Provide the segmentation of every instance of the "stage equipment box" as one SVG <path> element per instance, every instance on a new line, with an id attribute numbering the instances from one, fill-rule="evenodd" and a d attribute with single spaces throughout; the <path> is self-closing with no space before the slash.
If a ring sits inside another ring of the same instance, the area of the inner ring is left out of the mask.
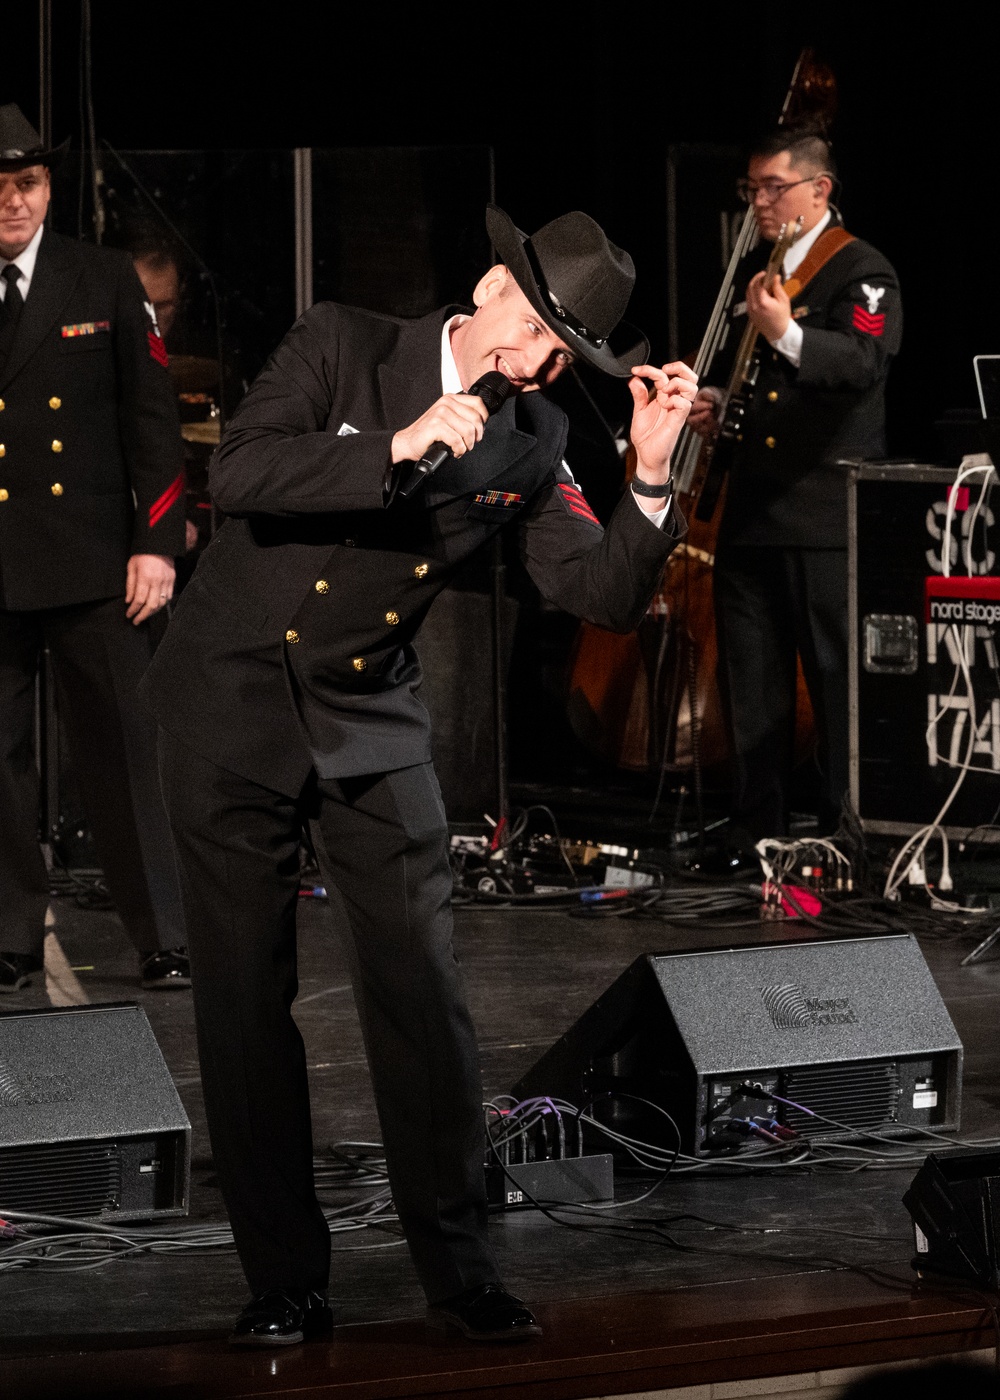
<path id="1" fill-rule="evenodd" d="M 592 1107 L 597 1118 L 629 1137 L 673 1149 L 678 1139 L 663 1114 L 642 1106 L 644 1100 L 669 1114 L 677 1125 L 682 1150 L 702 1156 L 755 1150 L 774 1145 L 765 1136 L 745 1131 L 748 1119 L 773 1120 L 803 1136 L 847 1140 L 865 1132 L 959 1128 L 963 1047 L 916 941 L 910 934 L 645 955 L 638 959 L 510 1091 L 518 1100 L 544 1095 Z M 839 1128 L 803 1112 L 802 1107 L 837 1121 Z"/>
<path id="2" fill-rule="evenodd" d="M 866 832 L 906 836 L 935 820 L 968 756 L 970 730 L 974 724 L 970 768 L 943 822 L 949 835 L 961 836 L 997 821 L 1000 804 L 1000 673 L 997 650 L 1000 616 L 1000 533 L 994 512 L 995 474 L 982 494 L 983 475 L 973 476 L 957 490 L 948 541 L 945 537 L 949 495 L 957 472 L 928 466 L 854 463 L 849 471 L 849 642 L 850 796 Z M 945 548 L 951 555 L 951 577 L 943 578 Z M 984 840 L 1000 834 L 981 829 L 976 835 Z"/>
<path id="3" fill-rule="evenodd" d="M 0 1213 L 19 1211 L 108 1221 L 141 1220 L 187 1214 L 190 1167 L 190 1125 L 144 1012 L 133 1003 L 20 1011 L 0 1015 Z"/>

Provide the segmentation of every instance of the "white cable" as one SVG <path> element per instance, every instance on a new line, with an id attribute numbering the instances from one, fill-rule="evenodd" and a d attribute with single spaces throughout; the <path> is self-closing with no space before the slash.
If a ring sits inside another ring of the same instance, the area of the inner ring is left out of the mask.
<path id="1" fill-rule="evenodd" d="M 926 849 L 936 832 L 940 832 L 942 843 L 942 882 L 947 881 L 946 889 L 952 887 L 946 834 L 941 824 L 962 786 L 969 770 L 987 771 L 972 762 L 978 731 L 974 687 L 961 631 L 955 622 L 949 627 L 955 639 L 956 665 L 947 699 L 954 695 L 960 675 L 965 681 L 969 723 L 969 736 L 965 758 L 957 767 L 958 773 L 954 784 L 933 822 L 913 833 L 897 854 L 886 880 L 883 893 L 884 898 L 893 900 L 913 869 L 922 861 Z M 959 490 L 965 480 L 977 473 L 983 473 L 983 482 L 964 545 L 965 563 L 968 577 L 972 577 L 973 567 L 971 547 L 975 524 L 986 498 L 993 474 L 993 465 L 971 465 L 960 469 L 947 495 L 945 520 L 942 535 L 941 561 L 943 578 L 951 578 L 952 532 Z M 942 900 L 930 891 L 924 871 L 923 884 L 934 908 L 951 912 L 979 912 L 950 901 Z M 949 708 L 945 704 L 928 723 L 926 734 L 929 743 L 931 732 Z M 900 865 L 912 847 L 912 855 L 900 871 Z M 945 766 L 951 766 L 951 759 L 943 759 Z"/>

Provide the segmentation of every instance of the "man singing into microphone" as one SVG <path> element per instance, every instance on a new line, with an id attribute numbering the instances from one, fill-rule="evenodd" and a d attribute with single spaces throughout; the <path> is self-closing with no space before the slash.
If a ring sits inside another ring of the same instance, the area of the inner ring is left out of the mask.
<path id="1" fill-rule="evenodd" d="M 516 1340 L 540 1335 L 531 1311 L 503 1289 L 487 1237 L 481 1095 L 476 1042 L 453 955 L 447 825 L 430 757 L 429 717 L 415 694 L 420 674 L 412 641 L 432 601 L 466 558 L 505 525 L 517 526 L 525 564 L 546 599 L 605 628 L 635 629 L 683 527 L 670 506 L 669 457 L 696 391 L 696 378 L 684 364 L 646 365 L 647 343 L 634 332 L 620 354 L 610 343 L 633 289 L 633 262 L 582 212 L 563 215 L 528 238 L 492 206 L 486 224 L 500 258 L 473 290 L 474 313 L 448 308 L 412 322 L 325 302 L 306 312 L 274 353 L 231 422 L 212 469 L 213 499 L 229 518 L 202 558 L 149 672 L 146 691 L 161 723 L 161 768 L 185 886 L 201 1065 L 213 1155 L 253 1300 L 238 1319 L 232 1340 L 243 1345 L 284 1345 L 329 1333 L 329 1232 L 313 1190 L 309 1102 L 303 1046 L 290 1010 L 296 991 L 295 923 L 301 832 L 307 824 L 327 883 L 340 891 L 349 918 L 352 974 L 397 1211 L 435 1323 L 479 1340 Z M 631 382 L 636 476 L 603 532 L 563 462 L 567 420 L 542 392 L 576 358 Z M 494 414 L 469 388 L 491 371 L 509 379 L 512 392 Z M 451 451 L 439 469 L 412 487 L 417 464 L 439 443 Z"/>

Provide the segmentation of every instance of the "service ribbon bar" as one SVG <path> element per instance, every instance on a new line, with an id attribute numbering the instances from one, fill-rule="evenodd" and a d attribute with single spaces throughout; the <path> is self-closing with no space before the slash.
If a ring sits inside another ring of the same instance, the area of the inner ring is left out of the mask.
<path id="1" fill-rule="evenodd" d="M 101 332 L 109 332 L 111 328 L 110 320 L 101 320 L 61 326 L 61 334 L 63 338 L 70 338 L 91 335 Z"/>
<path id="2" fill-rule="evenodd" d="M 474 503 L 484 505 L 510 508 L 520 505 L 523 499 L 521 493 L 504 492 L 495 490 L 477 494 L 474 498 Z"/>

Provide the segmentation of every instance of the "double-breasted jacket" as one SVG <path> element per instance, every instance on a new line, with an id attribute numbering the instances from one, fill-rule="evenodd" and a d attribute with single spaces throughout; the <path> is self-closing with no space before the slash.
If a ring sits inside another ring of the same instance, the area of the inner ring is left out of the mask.
<path id="1" fill-rule="evenodd" d="M 167 354 L 127 253 L 76 242 L 45 230 L 41 240 L 30 287 L 9 355 L 0 370 L 0 607 L 13 611 L 41 609 L 113 597 L 124 593 L 128 557 L 138 552 L 177 556 L 185 549 L 182 451 L 176 399 L 166 367 Z"/>
<path id="2" fill-rule="evenodd" d="M 466 558 L 505 525 L 518 527 L 523 560 L 542 593 L 554 603 L 611 630 L 635 628 L 684 525 L 673 515 L 657 529 L 632 498 L 622 500 L 604 532 L 563 464 L 567 421 L 539 392 L 516 396 L 488 421 L 482 441 L 462 459 L 449 462 L 408 500 L 399 495 L 400 470 L 389 468 L 392 434 L 414 421 L 441 394 L 440 349 L 443 322 L 457 307 L 412 322 L 323 302 L 299 320 L 271 358 L 230 423 L 210 472 L 214 501 L 229 517 L 206 551 L 176 611 L 147 678 L 145 692 L 164 728 L 222 766 L 281 792 L 297 793 L 312 764 L 327 778 L 390 770 L 430 760 L 428 715 L 415 693 L 421 675 L 412 642 L 431 603 Z"/>

